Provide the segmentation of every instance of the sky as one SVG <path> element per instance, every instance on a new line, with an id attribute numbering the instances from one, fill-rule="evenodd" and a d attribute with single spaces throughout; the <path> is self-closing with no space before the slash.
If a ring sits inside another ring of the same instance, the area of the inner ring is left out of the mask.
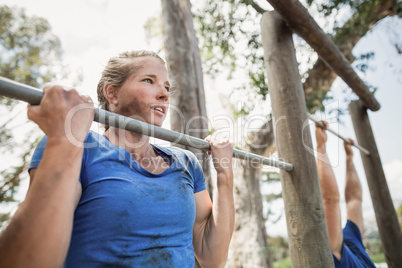
<path id="1" fill-rule="evenodd" d="M 82 72 L 84 78 L 83 82 L 76 87 L 81 94 L 90 95 L 96 102 L 96 87 L 101 71 L 109 58 L 127 50 L 144 49 L 159 51 L 163 45 L 158 41 L 147 42 L 145 38 L 144 25 L 148 18 L 157 16 L 161 13 L 160 0 L 137 1 L 79 0 L 60 1 L 50 0 L 0 0 L 0 5 L 24 7 L 29 15 L 34 15 L 46 18 L 52 27 L 52 31 L 60 38 L 64 52 L 64 63 L 69 65 L 71 72 Z M 375 49 L 376 56 L 372 62 L 372 67 L 362 78 L 378 86 L 376 97 L 382 108 L 376 112 L 369 111 L 369 116 L 392 197 L 397 204 L 402 204 L 402 143 L 400 139 L 402 132 L 402 126 L 400 116 L 402 112 L 402 54 L 397 54 L 395 47 L 389 45 L 394 42 L 402 44 L 402 20 L 391 19 L 377 26 L 374 31 L 361 40 L 355 49 L 356 54 Z M 233 82 L 229 83 L 223 79 L 214 81 L 204 77 L 208 112 L 212 119 L 219 114 L 228 112 L 227 106 L 228 92 L 233 86 Z M 345 160 L 342 141 L 328 133 L 328 150 L 341 193 L 344 186 Z M 364 194 L 364 210 L 365 218 L 372 219 L 374 214 L 362 164 L 357 150 L 355 150 L 355 163 L 357 171 L 362 181 Z M 352 124 L 349 116 L 344 116 L 342 124 L 337 123 L 333 115 L 323 114 L 315 114 L 317 118 L 327 120 L 330 124 L 330 128 L 340 131 L 343 136 L 355 138 Z M 342 90 L 347 87 L 338 78 L 331 91 L 334 98 L 331 102 L 325 103 L 327 107 L 344 106 Z M 267 227 L 269 235 L 286 235 L 284 216 L 277 224 L 269 223 Z M 283 201 L 278 201 L 269 206 L 278 216 L 283 210 Z M 280 192 L 280 184 L 263 185 L 264 192 Z M 342 203 L 343 220 L 345 221 L 345 204 Z M 68 86 L 69 80 L 58 81 Z M 168 128 L 168 123 L 162 126 Z M 315 139 L 312 132 L 313 144 Z"/>

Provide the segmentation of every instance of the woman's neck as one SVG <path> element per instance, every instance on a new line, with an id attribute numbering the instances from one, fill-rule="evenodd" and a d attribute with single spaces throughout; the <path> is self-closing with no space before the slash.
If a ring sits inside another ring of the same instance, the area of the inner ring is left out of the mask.
<path id="1" fill-rule="evenodd" d="M 140 158 L 149 157 L 156 157 L 157 155 L 149 143 L 149 137 L 144 135 L 132 132 L 117 128 L 111 127 L 104 134 L 109 140 L 109 141 L 115 145 L 125 148 L 130 154 L 135 155 Z"/>

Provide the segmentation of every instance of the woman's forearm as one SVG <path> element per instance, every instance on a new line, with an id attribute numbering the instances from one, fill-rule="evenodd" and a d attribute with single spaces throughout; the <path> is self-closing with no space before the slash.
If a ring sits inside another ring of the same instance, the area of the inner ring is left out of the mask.
<path id="1" fill-rule="evenodd" d="M 214 199 L 212 213 L 207 224 L 204 236 L 204 245 L 203 252 L 207 257 L 208 263 L 204 263 L 205 267 L 218 267 L 222 265 L 226 262 L 230 242 L 233 232 L 235 215 L 233 193 L 233 174 L 231 171 L 224 173 L 218 173 L 217 180 L 217 187 L 214 192 Z"/>

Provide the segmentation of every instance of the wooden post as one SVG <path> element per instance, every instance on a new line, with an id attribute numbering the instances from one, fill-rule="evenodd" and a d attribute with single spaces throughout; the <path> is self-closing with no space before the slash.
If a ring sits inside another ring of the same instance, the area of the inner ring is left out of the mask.
<path id="1" fill-rule="evenodd" d="M 380 158 L 366 109 L 361 101 L 354 101 L 349 104 L 349 109 L 353 123 L 358 143 L 370 151 L 369 156 L 361 152 L 361 157 L 366 175 L 372 201 L 375 212 L 378 227 L 387 263 L 389 267 L 402 267 L 402 236 L 397 217 L 388 187 Z"/>
<path id="2" fill-rule="evenodd" d="M 191 4 L 189 0 L 161 0 L 164 43 L 164 47 L 170 74 L 172 79 L 175 83 L 175 93 L 170 98 L 170 122 L 172 130 L 202 139 L 209 135 L 206 109 L 201 59 L 191 13 Z M 212 199 L 213 187 L 210 168 L 207 154 L 201 150 L 182 146 L 184 148 L 191 151 L 196 155 L 202 166 L 208 191 Z"/>
<path id="3" fill-rule="evenodd" d="M 261 22 L 262 41 L 264 50 L 264 55 L 267 72 L 274 119 L 274 126 L 275 136 L 279 157 L 294 165 L 293 172 L 280 171 L 290 251 L 292 267 L 334 267 L 333 259 L 327 227 L 323 202 L 316 164 L 308 122 L 305 100 L 297 63 L 291 31 L 276 11 L 264 13 Z"/>

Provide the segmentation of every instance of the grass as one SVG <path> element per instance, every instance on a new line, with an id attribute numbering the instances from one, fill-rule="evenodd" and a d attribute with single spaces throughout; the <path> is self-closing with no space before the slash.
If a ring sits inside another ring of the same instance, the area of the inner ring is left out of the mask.
<path id="1" fill-rule="evenodd" d="M 282 259 L 281 260 L 274 263 L 274 268 L 290 268 L 292 267 L 291 262 L 291 261 L 290 257 Z"/>
<path id="2" fill-rule="evenodd" d="M 280 261 L 274 262 L 274 268 L 290 268 L 292 267 L 290 257 L 282 259 Z M 379 253 L 377 254 L 373 254 L 369 255 L 369 256 L 374 263 L 386 263 L 385 256 L 383 253 Z"/>
<path id="3" fill-rule="evenodd" d="M 369 255 L 369 256 L 374 263 L 384 263 L 386 262 L 385 257 L 386 256 L 382 253 L 377 253 L 379 254 L 375 254 Z"/>

